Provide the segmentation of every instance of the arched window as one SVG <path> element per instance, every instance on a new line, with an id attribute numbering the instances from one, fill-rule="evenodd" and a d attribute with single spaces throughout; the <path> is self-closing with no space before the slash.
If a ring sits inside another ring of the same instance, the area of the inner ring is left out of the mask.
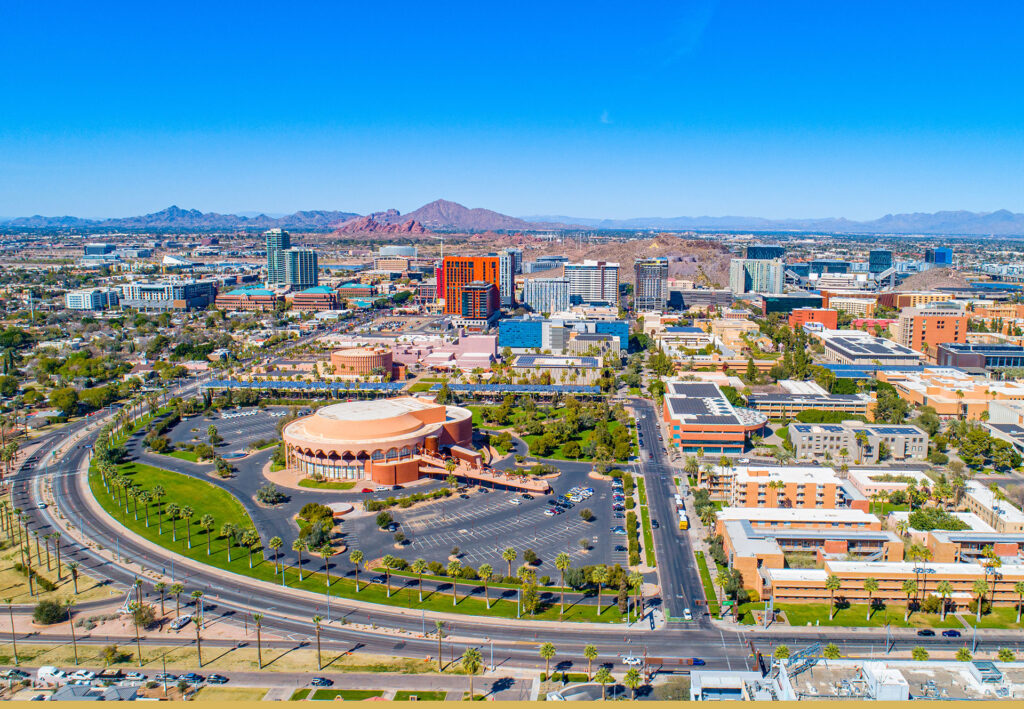
<path id="1" fill-rule="evenodd" d="M 386 456 L 387 459 L 390 460 L 398 457 L 398 451 L 396 448 L 392 448 L 387 451 Z"/>
<path id="2" fill-rule="evenodd" d="M 384 452 L 378 449 L 372 453 L 371 458 L 374 461 L 379 461 L 384 459 Z"/>
<path id="3" fill-rule="evenodd" d="M 411 449 L 407 446 L 403 446 L 405 447 L 402 447 L 399 453 L 402 458 L 408 457 L 411 453 Z"/>

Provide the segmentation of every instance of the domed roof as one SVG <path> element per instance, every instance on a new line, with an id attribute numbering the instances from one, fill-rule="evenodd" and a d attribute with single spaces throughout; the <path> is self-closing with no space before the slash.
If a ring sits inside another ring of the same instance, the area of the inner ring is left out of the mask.
<path id="1" fill-rule="evenodd" d="M 284 431 L 288 436 L 320 441 L 360 441 L 413 435 L 428 425 L 414 413 L 437 408 L 437 404 L 412 397 L 399 397 L 393 399 L 345 402 L 326 406 L 318 410 L 312 415 L 295 421 L 287 425 Z"/>

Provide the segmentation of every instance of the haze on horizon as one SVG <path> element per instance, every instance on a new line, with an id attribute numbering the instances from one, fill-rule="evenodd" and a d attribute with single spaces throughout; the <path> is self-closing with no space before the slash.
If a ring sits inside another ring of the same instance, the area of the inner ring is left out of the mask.
<path id="1" fill-rule="evenodd" d="M 476 4 L 357 6 L 325 4 L 298 12 L 278 3 L 179 4 L 174 12 L 129 4 L 106 12 L 75 3 L 14 4 L 6 8 L 0 89 L 8 108 L 0 114 L 0 216 L 69 215 L 92 218 L 138 215 L 175 204 L 204 211 L 286 213 L 302 209 L 336 209 L 364 213 L 394 207 L 406 212 L 439 197 L 508 214 L 609 218 L 734 215 L 786 218 L 841 217 L 862 220 L 897 212 L 1024 210 L 1024 132 L 1020 127 L 1024 65 L 1018 58 L 1024 6 L 1007 1 L 976 7 L 951 3 L 730 3 L 697 0 L 630 7 L 601 1 L 582 11 L 529 1 L 504 10 Z"/>

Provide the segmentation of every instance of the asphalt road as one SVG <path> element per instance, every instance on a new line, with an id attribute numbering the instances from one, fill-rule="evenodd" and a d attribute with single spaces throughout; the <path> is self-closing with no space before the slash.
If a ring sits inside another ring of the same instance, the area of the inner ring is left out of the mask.
<path id="1" fill-rule="evenodd" d="M 582 647 L 590 642 L 598 646 L 601 661 L 621 669 L 620 656 L 646 653 L 661 657 L 702 657 L 709 667 L 736 668 L 750 667 L 748 640 L 767 652 L 772 644 L 786 643 L 795 649 L 816 641 L 837 642 L 847 655 L 883 654 L 886 632 L 875 630 L 800 632 L 784 628 L 766 631 L 737 632 L 709 622 L 670 625 L 666 630 L 650 631 L 647 626 L 575 627 L 571 624 L 497 624 L 484 617 L 463 617 L 448 622 L 444 632 L 455 640 L 445 642 L 445 652 L 457 656 L 468 646 L 482 647 L 486 657 L 492 642 L 496 664 L 537 667 L 542 664 L 537 654 L 538 643 L 551 640 L 558 648 L 558 659 L 571 659 L 582 665 Z M 178 578 L 188 590 L 203 589 L 208 613 L 238 624 L 243 613 L 264 612 L 264 627 L 296 644 L 313 640 L 311 618 L 315 613 L 331 618 L 321 633 L 326 647 L 401 656 L 425 657 L 436 653 L 436 641 L 430 629 L 435 614 L 418 614 L 380 605 L 368 613 L 341 599 L 321 600 L 311 600 L 284 589 L 259 589 L 258 594 L 244 577 L 226 579 L 219 574 L 204 569 L 182 573 L 179 566 Z M 46 468 L 47 451 L 22 465 L 14 480 L 15 505 L 28 512 L 31 530 L 52 531 L 54 508 L 38 509 L 42 478 L 50 475 L 58 508 L 86 531 L 87 535 L 109 549 L 116 545 L 121 555 L 155 569 L 171 569 L 172 554 L 139 546 L 115 521 L 84 504 L 85 487 L 77 472 L 90 450 L 82 443 L 59 463 Z M 659 572 L 667 582 L 681 586 L 683 600 L 666 593 L 673 615 L 681 605 L 701 596 L 695 575 L 685 567 L 691 555 L 684 536 L 673 540 L 671 527 L 664 523 L 655 540 L 659 548 Z M 80 561 L 89 574 L 109 579 L 116 588 L 125 589 L 136 579 L 136 573 L 122 563 L 109 562 L 65 536 L 61 538 L 63 558 Z M 672 518 L 658 505 L 671 499 L 663 493 L 671 482 L 662 454 L 643 470 L 657 518 L 668 521 Z M 963 645 L 964 639 L 917 638 L 912 631 L 896 631 L 897 647 L 957 648 Z M 1018 647 L 1022 641 L 1019 633 L 988 631 L 979 634 L 981 648 Z M 646 443 L 657 440 L 649 407 L 640 420 Z M 44 450 L 75 430 L 82 423 L 44 438 Z M 351 627 L 351 623 L 374 625 L 370 627 Z M 143 587 L 152 593 L 148 580 Z"/>

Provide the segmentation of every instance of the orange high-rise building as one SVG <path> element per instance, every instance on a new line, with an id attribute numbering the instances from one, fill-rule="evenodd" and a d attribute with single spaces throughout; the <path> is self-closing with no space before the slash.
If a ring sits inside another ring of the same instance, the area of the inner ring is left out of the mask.
<path id="1" fill-rule="evenodd" d="M 500 289 L 499 276 L 499 258 L 495 256 L 457 257 L 445 256 L 443 263 L 445 314 L 461 315 L 463 298 L 463 288 L 471 283 L 478 281 L 488 282 Z"/>

